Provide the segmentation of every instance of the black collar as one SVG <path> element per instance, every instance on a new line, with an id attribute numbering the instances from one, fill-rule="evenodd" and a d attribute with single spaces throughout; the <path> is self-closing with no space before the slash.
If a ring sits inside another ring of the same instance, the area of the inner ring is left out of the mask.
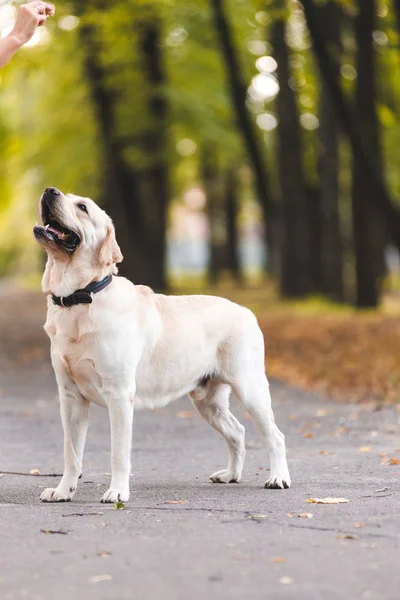
<path id="1" fill-rule="evenodd" d="M 98 282 L 93 282 L 84 288 L 76 291 L 72 294 L 68 296 L 60 297 L 53 295 L 52 296 L 53 301 L 56 305 L 64 307 L 70 307 L 74 305 L 81 304 L 90 304 L 93 300 L 92 295 L 98 293 L 109 285 L 112 281 L 112 275 L 108 275 L 102 280 Z"/>

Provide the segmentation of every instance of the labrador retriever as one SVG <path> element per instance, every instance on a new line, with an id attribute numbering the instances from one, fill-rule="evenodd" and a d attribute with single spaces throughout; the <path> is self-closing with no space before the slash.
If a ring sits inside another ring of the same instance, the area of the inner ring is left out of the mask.
<path id="1" fill-rule="evenodd" d="M 123 260 L 110 217 L 90 199 L 62 193 L 55 188 L 47 188 L 40 199 L 41 225 L 34 226 L 34 236 L 47 253 L 47 262 L 42 281 L 43 292 L 48 295 L 48 311 L 45 329 L 51 340 L 51 357 L 59 389 L 61 416 L 64 432 L 64 472 L 58 487 L 45 489 L 41 495 L 42 502 L 67 502 L 73 498 L 82 469 L 82 462 L 88 423 L 88 410 L 91 402 L 107 408 L 111 427 L 111 485 L 100 501 L 107 503 L 130 499 L 131 441 L 134 409 L 163 407 L 173 400 L 188 394 L 199 413 L 228 442 L 229 466 L 211 475 L 212 482 L 228 483 L 240 481 L 245 455 L 244 428 L 228 409 L 231 391 L 255 421 L 269 449 L 270 473 L 265 488 L 288 488 L 290 484 L 284 437 L 275 423 L 264 363 L 264 340 L 255 316 L 250 310 L 222 298 L 202 295 L 172 296 L 156 294 L 148 287 L 134 284 L 117 274 L 117 264 Z"/>

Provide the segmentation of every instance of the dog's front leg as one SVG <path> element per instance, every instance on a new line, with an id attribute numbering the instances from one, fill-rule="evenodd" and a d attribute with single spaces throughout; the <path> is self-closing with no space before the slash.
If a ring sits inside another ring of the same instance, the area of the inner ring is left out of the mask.
<path id="1" fill-rule="evenodd" d="M 76 389 L 72 390 L 60 389 L 60 400 L 61 416 L 64 432 L 64 474 L 57 488 L 48 488 L 43 491 L 40 498 L 43 502 L 61 502 L 70 501 L 73 497 L 75 493 L 79 477 L 82 472 L 82 461 L 88 425 L 88 416 L 89 402 L 84 399 Z"/>
<path id="2" fill-rule="evenodd" d="M 111 465 L 112 477 L 110 487 L 107 492 L 103 495 L 101 502 L 106 503 L 112 503 L 119 500 L 124 502 L 129 500 L 130 494 L 129 484 L 130 482 L 131 460 L 132 427 L 133 421 L 133 394 L 129 395 L 121 394 L 118 398 L 114 397 L 107 402 L 111 429 Z"/>

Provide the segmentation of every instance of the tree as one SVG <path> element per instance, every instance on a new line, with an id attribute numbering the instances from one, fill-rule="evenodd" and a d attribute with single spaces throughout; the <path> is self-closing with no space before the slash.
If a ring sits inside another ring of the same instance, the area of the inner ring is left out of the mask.
<path id="1" fill-rule="evenodd" d="M 220 41 L 222 55 L 225 66 L 226 76 L 229 83 L 230 95 L 236 118 L 237 125 L 242 136 L 247 153 L 249 162 L 253 172 L 257 196 L 263 211 L 265 220 L 273 214 L 274 204 L 272 197 L 266 166 L 263 159 L 263 151 L 246 105 L 247 87 L 245 83 L 227 15 L 223 0 L 211 0 L 211 6 L 214 16 L 216 30 Z"/>
<path id="2" fill-rule="evenodd" d="M 374 194 L 370 194 L 366 200 L 373 201 L 386 221 L 390 236 L 395 246 L 400 250 L 400 211 L 393 203 L 372 153 L 365 142 L 356 123 L 355 114 L 350 104 L 347 100 L 335 75 L 334 65 L 326 46 L 324 38 L 320 28 L 315 5 L 313 0 L 300 0 L 304 10 L 307 24 L 312 40 L 314 52 L 321 76 L 325 81 L 329 89 L 336 113 L 343 129 L 349 140 L 353 154 L 363 167 L 364 176 L 367 177 Z"/>
<path id="3" fill-rule="evenodd" d="M 319 118 L 320 122 L 319 135 L 320 143 L 319 176 L 321 188 L 320 205 L 320 245 L 321 253 L 320 257 L 321 267 L 321 292 L 336 301 L 343 301 L 344 297 L 343 282 L 343 253 L 340 222 L 339 203 L 339 125 L 336 112 L 331 97 L 330 91 L 326 81 L 322 80 L 319 104 Z M 342 10 L 340 4 L 334 0 L 330 0 L 319 8 L 321 27 L 324 37 L 336 59 L 333 64 L 337 81 L 340 74 L 339 57 L 341 53 L 341 32 Z"/>
<path id="4" fill-rule="evenodd" d="M 311 292 L 310 224 L 310 208 L 305 187 L 302 160 L 302 146 L 298 112 L 294 93 L 289 84 L 290 76 L 289 53 L 285 38 L 285 22 L 283 18 L 278 18 L 273 24 L 271 34 L 271 40 L 276 60 L 278 64 L 278 78 L 280 90 L 276 101 L 278 121 L 278 158 L 282 204 L 282 230 L 280 286 L 281 294 L 285 297 L 302 297 Z"/>
<path id="5" fill-rule="evenodd" d="M 384 272 L 384 253 L 386 241 L 386 234 L 382 214 L 374 200 L 376 192 L 371 186 L 369 178 L 364 171 L 364 166 L 360 157 L 355 153 L 353 160 L 352 208 L 353 216 L 353 230 L 356 265 L 356 304 L 360 307 L 376 307 L 379 301 L 380 293 L 380 287 Z M 375 167 L 383 173 L 380 145 L 378 116 L 377 118 L 376 74 L 374 50 L 372 34 L 375 28 L 376 8 L 376 0 L 358 0 L 358 13 L 355 19 L 355 38 L 357 42 L 356 68 L 358 73 L 355 96 L 358 125 Z"/>

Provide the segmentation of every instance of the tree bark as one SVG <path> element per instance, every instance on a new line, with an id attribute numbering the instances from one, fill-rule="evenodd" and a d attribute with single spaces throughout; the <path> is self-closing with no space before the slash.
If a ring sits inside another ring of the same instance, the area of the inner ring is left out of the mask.
<path id="1" fill-rule="evenodd" d="M 299 0 L 303 6 L 307 24 L 312 40 L 316 58 L 322 77 L 328 86 L 338 119 L 349 140 L 354 155 L 363 167 L 364 173 L 373 192 L 365 200 L 374 202 L 378 209 L 385 219 L 394 245 L 400 250 L 400 211 L 393 203 L 375 160 L 373 153 L 363 138 L 355 120 L 355 113 L 350 106 L 336 77 L 333 62 L 327 49 L 325 41 L 319 25 L 315 4 L 312 0 Z"/>
<path id="2" fill-rule="evenodd" d="M 239 212 L 238 193 L 238 179 L 235 167 L 229 167 L 226 174 L 226 215 L 227 237 L 227 266 L 233 278 L 239 283 L 243 283 L 243 277 L 240 260 L 239 247 L 238 212 Z"/>
<path id="3" fill-rule="evenodd" d="M 150 125 L 142 145 L 146 149 L 150 166 L 141 172 L 140 177 L 142 185 L 142 201 L 148 210 L 144 210 L 146 217 L 146 234 L 152 238 L 152 245 L 148 255 L 153 283 L 152 288 L 163 290 L 167 288 L 166 271 L 166 245 L 167 211 L 170 195 L 169 171 L 167 157 L 168 144 L 167 139 L 168 117 L 168 106 L 165 94 L 166 77 L 163 61 L 161 23 L 156 17 L 143 24 L 141 47 L 144 59 L 144 73 L 147 80 L 148 94 L 148 105 Z M 145 277 L 149 281 L 150 273 Z"/>
<path id="4" fill-rule="evenodd" d="M 225 10 L 223 0 L 210 0 L 225 66 L 226 74 L 230 89 L 232 103 L 236 118 L 247 153 L 252 170 L 258 199 L 262 209 L 265 221 L 273 212 L 274 207 L 267 170 L 263 157 L 263 150 L 246 105 L 247 86 L 246 86 L 237 54 L 231 30 Z"/>
<path id="5" fill-rule="evenodd" d="M 376 191 L 371 189 L 369 178 L 359 157 L 355 154 L 353 161 L 352 203 L 353 221 L 353 230 L 356 264 L 356 304 L 360 307 L 376 307 L 379 301 L 380 293 L 380 285 L 384 272 L 384 253 L 386 238 L 384 225 L 381 213 L 373 200 Z M 356 85 L 356 106 L 358 123 L 364 139 L 370 150 L 371 155 L 377 168 L 382 172 L 382 161 L 379 134 L 379 124 L 376 109 L 376 75 L 374 51 L 372 34 L 375 26 L 376 10 L 376 0 L 357 0 L 359 12 L 355 19 L 355 35 L 357 43 L 357 51 L 356 64 L 358 75 Z"/>
<path id="6" fill-rule="evenodd" d="M 220 195 L 219 190 L 219 176 L 216 157 L 214 152 L 209 148 L 205 148 L 202 153 L 200 170 L 206 197 L 207 204 L 206 204 L 209 229 L 209 254 L 207 271 L 209 285 L 216 285 L 221 274 L 220 255 L 217 232 Z"/>
<path id="7" fill-rule="evenodd" d="M 282 249 L 280 290 L 283 297 L 302 297 L 311 292 L 310 230 L 309 213 L 309 205 L 305 187 L 302 162 L 302 146 L 298 112 L 294 93 L 289 84 L 290 77 L 289 52 L 285 38 L 285 22 L 279 18 L 272 26 L 271 39 L 278 66 L 278 78 L 280 90 L 277 100 L 278 132 L 278 151 L 279 173 L 282 201 Z"/>
<path id="8" fill-rule="evenodd" d="M 320 232 L 321 292 L 334 301 L 344 301 L 343 276 L 343 251 L 340 224 L 339 201 L 339 183 L 338 179 L 339 167 L 339 128 L 335 108 L 332 102 L 330 91 L 325 80 L 323 80 L 320 98 L 319 116 L 320 124 L 319 132 L 321 152 L 319 162 L 319 172 L 321 188 L 320 221 Z M 340 5 L 334 0 L 329 0 L 326 4 L 320 7 L 321 28 L 324 34 L 325 39 L 338 58 L 341 52 L 341 24 L 342 10 Z M 334 67 L 336 80 L 338 80 L 340 72 L 338 61 L 335 61 Z"/>

